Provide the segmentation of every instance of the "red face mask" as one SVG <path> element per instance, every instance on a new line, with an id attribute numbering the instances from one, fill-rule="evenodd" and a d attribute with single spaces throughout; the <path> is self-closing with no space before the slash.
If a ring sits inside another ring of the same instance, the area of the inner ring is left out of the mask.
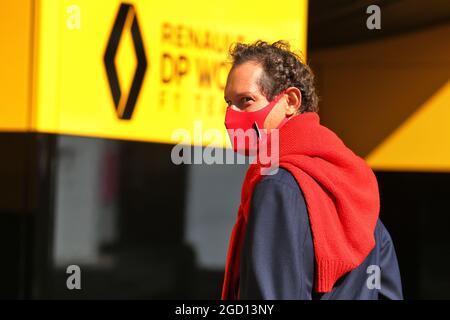
<path id="1" fill-rule="evenodd" d="M 283 91 L 278 95 L 266 106 L 256 111 L 246 111 L 236 110 L 229 106 L 227 108 L 225 118 L 225 125 L 227 129 L 234 151 L 248 156 L 256 154 L 259 143 L 267 138 L 267 133 L 264 129 L 264 123 L 268 115 L 286 91 Z M 284 118 L 277 127 L 278 130 L 289 118 Z"/>

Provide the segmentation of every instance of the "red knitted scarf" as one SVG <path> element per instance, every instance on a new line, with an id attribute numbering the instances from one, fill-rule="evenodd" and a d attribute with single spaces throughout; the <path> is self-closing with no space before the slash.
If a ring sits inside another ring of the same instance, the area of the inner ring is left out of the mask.
<path id="1" fill-rule="evenodd" d="M 335 133 L 320 124 L 319 114 L 313 112 L 308 112 L 293 116 L 279 131 L 279 166 L 285 168 L 294 176 L 304 195 L 312 231 L 315 257 L 315 292 L 330 292 L 334 284 L 341 276 L 357 267 L 366 257 L 375 245 L 374 230 L 379 213 L 379 196 L 377 180 L 373 172 L 363 159 L 352 152 Z M 228 251 L 221 299 L 239 299 L 240 252 L 245 233 L 252 194 L 255 186 L 261 179 L 261 164 L 256 160 L 248 169 L 242 186 L 241 199 L 236 221 L 232 231 Z"/>

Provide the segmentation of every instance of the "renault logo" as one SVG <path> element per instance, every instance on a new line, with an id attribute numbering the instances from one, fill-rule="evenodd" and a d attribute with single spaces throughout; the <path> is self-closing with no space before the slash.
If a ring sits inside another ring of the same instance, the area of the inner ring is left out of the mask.
<path id="1" fill-rule="evenodd" d="M 104 62 L 111 92 L 115 106 L 118 118 L 127 120 L 131 119 L 144 77 L 147 66 L 147 62 L 141 34 L 135 9 L 133 5 L 122 3 L 119 8 L 108 42 L 104 57 Z M 125 94 L 121 88 L 114 60 L 124 31 L 131 32 L 133 44 L 137 59 L 137 66 L 135 70 L 131 86 Z"/>

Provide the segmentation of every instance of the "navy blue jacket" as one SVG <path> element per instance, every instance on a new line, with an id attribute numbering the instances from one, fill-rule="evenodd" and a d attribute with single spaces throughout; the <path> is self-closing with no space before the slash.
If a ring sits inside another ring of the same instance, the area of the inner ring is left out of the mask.
<path id="1" fill-rule="evenodd" d="M 375 234 L 376 245 L 360 266 L 341 277 L 335 284 L 331 292 L 323 294 L 318 294 L 313 291 L 314 285 L 314 250 L 312 236 L 306 204 L 301 190 L 295 179 L 289 171 L 279 167 L 277 174 L 264 176 L 256 186 L 252 195 L 249 218 L 241 254 L 240 275 L 240 299 L 338 299 L 403 299 L 402 289 L 399 268 L 395 251 L 392 240 L 387 230 L 379 218 L 376 225 Z"/>

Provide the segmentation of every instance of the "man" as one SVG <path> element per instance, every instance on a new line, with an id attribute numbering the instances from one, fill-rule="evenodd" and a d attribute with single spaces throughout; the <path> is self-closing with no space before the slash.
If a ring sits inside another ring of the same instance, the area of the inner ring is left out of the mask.
<path id="1" fill-rule="evenodd" d="M 250 166 L 244 180 L 238 214 L 231 235 L 221 299 L 403 299 L 399 268 L 391 237 L 379 218 L 379 197 L 377 181 L 372 171 L 362 159 L 356 155 L 330 130 L 320 124 L 318 113 L 318 100 L 314 86 L 314 77 L 308 66 L 281 41 L 271 44 L 261 41 L 251 44 L 236 44 L 231 51 L 233 64 L 228 76 L 225 92 L 225 99 L 228 105 L 225 121 L 235 151 L 247 154 L 253 150 L 278 150 L 278 167 L 269 174 L 262 174 L 259 158 Z M 238 144 L 241 133 L 252 131 L 258 139 L 257 144 L 248 143 Z M 279 145 L 271 145 L 268 138 L 277 129 Z"/>

